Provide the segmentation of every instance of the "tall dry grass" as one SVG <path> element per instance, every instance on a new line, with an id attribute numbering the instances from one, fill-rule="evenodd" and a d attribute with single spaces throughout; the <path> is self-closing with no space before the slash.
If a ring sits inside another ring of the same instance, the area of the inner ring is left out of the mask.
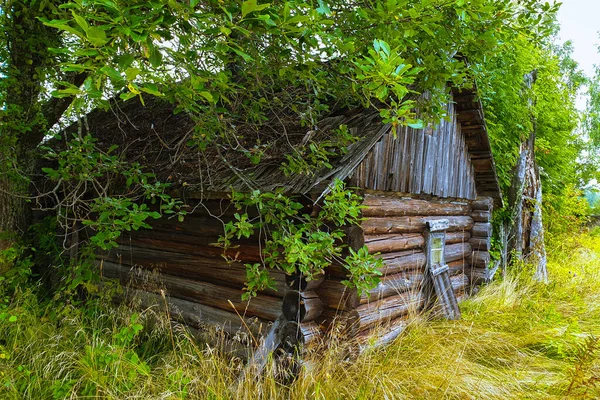
<path id="1" fill-rule="evenodd" d="M 171 326 L 160 305 L 137 314 L 123 307 L 113 307 L 99 300 L 85 308 L 70 306 L 41 310 L 32 292 L 24 292 L 17 296 L 0 323 L 0 399 L 105 398 L 112 399 L 308 399 L 517 399 L 600 398 L 600 349 L 600 236 L 586 234 L 563 240 L 552 250 L 549 267 L 552 283 L 545 285 L 531 281 L 532 271 L 527 265 L 514 266 L 506 277 L 483 288 L 479 294 L 461 305 L 463 319 L 459 321 L 413 319 L 404 334 L 387 348 L 367 350 L 355 358 L 352 343 L 336 342 L 326 350 L 307 354 L 298 378 L 293 381 L 275 378 L 279 373 L 269 368 L 261 379 L 250 376 L 238 381 L 244 363 L 240 359 L 222 352 L 220 348 L 195 343 L 187 332 Z"/>

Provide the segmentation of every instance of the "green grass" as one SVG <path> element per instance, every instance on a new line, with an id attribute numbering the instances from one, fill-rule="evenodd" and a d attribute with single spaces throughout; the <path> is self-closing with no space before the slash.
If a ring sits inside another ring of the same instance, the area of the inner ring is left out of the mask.
<path id="1" fill-rule="evenodd" d="M 407 330 L 390 347 L 365 352 L 357 357 L 353 355 L 354 343 L 338 343 L 323 351 L 309 354 L 297 380 L 286 384 L 275 378 L 277 371 L 269 370 L 262 379 L 248 378 L 237 382 L 244 365 L 240 359 L 224 354 L 219 347 L 196 345 L 182 329 L 172 328 L 160 305 L 137 314 L 127 309 L 110 307 L 102 299 L 83 309 L 69 305 L 41 310 L 34 295 L 27 291 L 17 295 L 0 323 L 0 399 L 103 398 L 175 399 L 268 398 L 293 399 L 382 399 L 403 398 L 426 399 L 531 399 L 600 398 L 600 254 L 600 236 L 592 233 L 563 240 L 550 249 L 549 269 L 552 283 L 545 285 L 531 281 L 532 271 L 527 265 L 513 267 L 508 276 L 482 289 L 478 295 L 462 304 L 463 319 L 459 321 L 429 321 L 414 319 Z M 16 321 L 8 321 L 14 314 Z"/>

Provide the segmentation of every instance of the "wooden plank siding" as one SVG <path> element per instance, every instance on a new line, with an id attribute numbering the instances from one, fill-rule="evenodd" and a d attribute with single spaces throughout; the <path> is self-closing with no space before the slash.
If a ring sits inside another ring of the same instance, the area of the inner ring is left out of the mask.
<path id="1" fill-rule="evenodd" d="M 374 190 L 431 195 L 448 198 L 462 198 L 471 200 L 476 198 L 475 168 L 471 161 L 471 156 L 460 123 L 457 118 L 455 104 L 449 103 L 446 109 L 449 119 L 444 119 L 436 125 L 421 129 L 415 129 L 408 127 L 400 127 L 383 135 L 379 141 L 364 159 L 354 173 L 353 180 L 358 187 Z"/>

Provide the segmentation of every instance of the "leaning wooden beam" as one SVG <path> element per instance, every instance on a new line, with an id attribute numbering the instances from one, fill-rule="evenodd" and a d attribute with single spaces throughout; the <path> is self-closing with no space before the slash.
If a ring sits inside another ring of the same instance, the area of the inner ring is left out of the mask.
<path id="1" fill-rule="evenodd" d="M 132 284 L 135 288 L 158 287 L 163 286 L 170 296 L 201 303 L 213 307 L 228 311 L 233 311 L 232 306 L 243 316 L 254 316 L 272 321 L 278 318 L 281 313 L 282 300 L 276 297 L 259 295 L 248 301 L 241 301 L 242 291 L 237 289 L 206 282 L 203 282 L 166 275 L 160 275 L 156 281 L 148 285 L 146 276 L 140 276 L 130 269 L 111 262 L 102 262 L 100 267 L 104 277 L 119 279 L 123 285 Z"/>
<path id="2" fill-rule="evenodd" d="M 423 231 L 427 221 L 433 218 L 430 216 L 410 216 L 406 217 L 369 218 L 367 218 L 362 222 L 362 227 L 366 235 L 377 234 L 404 233 L 414 233 Z M 470 216 L 450 216 L 445 218 L 449 220 L 449 226 L 448 231 L 469 231 L 472 229 L 474 222 Z"/>
<path id="3" fill-rule="evenodd" d="M 457 216 L 470 214 L 472 210 L 470 205 L 466 203 L 450 202 L 436 202 L 418 199 L 366 194 L 364 198 L 363 206 L 368 206 L 362 212 L 364 217 L 381 217 L 414 216 L 425 215 L 432 216 Z"/>

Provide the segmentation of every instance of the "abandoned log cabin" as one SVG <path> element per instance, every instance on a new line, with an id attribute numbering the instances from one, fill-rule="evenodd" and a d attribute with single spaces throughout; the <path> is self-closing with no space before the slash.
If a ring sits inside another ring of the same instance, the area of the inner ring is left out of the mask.
<path id="1" fill-rule="evenodd" d="M 144 159 L 161 180 L 171 182 L 193 211 L 181 222 L 163 217 L 152 223 L 152 229 L 128 233 L 119 239 L 119 247 L 97 255 L 102 275 L 131 285 L 148 301 L 159 296 L 157 289 L 137 274 L 139 270 L 158 270 L 161 287 L 166 293 L 172 317 L 194 328 L 216 325 L 230 334 L 240 330 L 262 330 L 282 315 L 282 305 L 289 303 L 283 310 L 300 342 L 307 343 L 324 336 L 335 316 L 341 316 L 347 334 L 360 338 L 383 326 L 386 340 L 395 337 L 409 314 L 421 310 L 426 301 L 422 288 L 427 263 L 427 225 L 429 221 L 446 220 L 442 249 L 452 289 L 460 301 L 474 286 L 487 279 L 490 260 L 491 216 L 493 206 L 502 202 L 481 105 L 473 90 L 452 92 L 453 101 L 447 104 L 447 118 L 422 130 L 382 123 L 376 110 L 363 110 L 341 113 L 324 118 L 318 126 L 320 133 L 345 125 L 359 140 L 349 145 L 345 153 L 332 162 L 332 166 L 309 174 L 286 175 L 277 163 L 263 162 L 259 165 L 231 166 L 223 154 L 211 155 L 182 146 L 193 131 L 193 121 L 158 102 L 147 102 L 144 108 L 135 100 L 120 104 L 109 113 L 95 112 L 87 116 L 90 128 L 101 127 L 107 143 L 132 143 L 128 159 Z M 228 196 L 231 191 L 272 190 L 279 188 L 307 199 L 309 207 L 337 178 L 359 189 L 364 199 L 363 221 L 360 227 L 351 230 L 345 239 L 355 251 L 363 246 L 383 260 L 381 282 L 367 293 L 361 294 L 343 285 L 347 270 L 333 262 L 322 277 L 308 282 L 275 270 L 270 272 L 278 290 L 264 290 L 248 302 L 240 300 L 246 277 L 245 263 L 262 263 L 259 239 L 240 240 L 229 255 L 234 261 L 224 259 L 222 249 L 213 245 L 223 233 L 223 224 L 234 217 Z M 311 134 L 306 127 L 287 131 L 288 136 L 296 135 L 298 142 Z"/>

